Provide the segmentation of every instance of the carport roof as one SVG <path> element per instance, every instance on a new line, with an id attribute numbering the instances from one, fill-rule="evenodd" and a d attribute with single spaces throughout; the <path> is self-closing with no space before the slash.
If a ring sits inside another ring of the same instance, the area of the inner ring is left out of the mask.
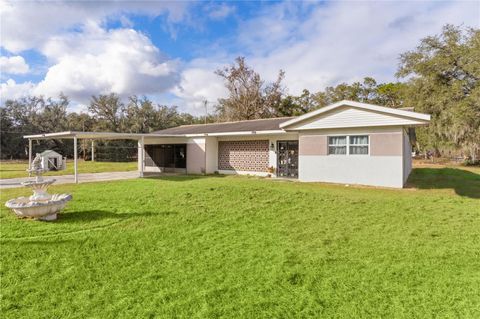
<path id="1" fill-rule="evenodd" d="M 162 134 L 148 133 L 141 133 L 143 134 L 135 133 L 126 133 L 104 132 L 90 132 L 68 131 L 63 132 L 49 133 L 29 135 L 24 136 L 24 138 L 29 139 L 70 139 L 76 137 L 80 139 L 131 139 L 138 140 L 144 137 L 168 137 L 169 135 Z M 173 134 L 169 136 L 179 136 Z"/>

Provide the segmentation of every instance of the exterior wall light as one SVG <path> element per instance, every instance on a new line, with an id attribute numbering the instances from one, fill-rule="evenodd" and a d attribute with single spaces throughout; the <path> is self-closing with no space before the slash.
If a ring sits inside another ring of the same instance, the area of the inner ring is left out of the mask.
<path id="1" fill-rule="evenodd" d="M 275 151 L 275 144 L 276 143 L 272 142 L 270 144 L 270 149 L 271 151 Z"/>

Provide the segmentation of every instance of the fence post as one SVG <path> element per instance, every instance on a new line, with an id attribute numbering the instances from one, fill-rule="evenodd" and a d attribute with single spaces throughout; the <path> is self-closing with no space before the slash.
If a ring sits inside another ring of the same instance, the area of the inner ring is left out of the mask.
<path id="1" fill-rule="evenodd" d="M 144 137 L 143 134 L 141 138 L 138 142 L 138 146 L 139 150 L 138 154 L 139 162 L 139 175 L 140 177 L 144 177 Z"/>
<path id="2" fill-rule="evenodd" d="M 74 179 L 75 183 L 78 183 L 78 175 L 77 156 L 78 158 L 77 149 L 77 138 L 78 137 L 74 136 Z"/>
<path id="3" fill-rule="evenodd" d="M 28 150 L 29 162 L 28 167 L 30 171 L 32 168 L 32 139 L 28 139 Z M 29 176 L 31 176 L 31 172 L 29 172 Z"/>

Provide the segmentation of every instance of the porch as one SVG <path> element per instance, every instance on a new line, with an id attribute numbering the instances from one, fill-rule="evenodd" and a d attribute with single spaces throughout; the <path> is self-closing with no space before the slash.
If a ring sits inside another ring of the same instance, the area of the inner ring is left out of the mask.
<path id="1" fill-rule="evenodd" d="M 200 137 L 155 138 L 145 141 L 145 172 L 157 172 L 166 173 L 170 172 L 192 174 L 211 174 L 215 173 L 226 174 L 243 174 L 289 178 L 298 178 L 298 137 L 294 134 L 252 134 L 238 133 L 234 135 L 206 134 Z"/>

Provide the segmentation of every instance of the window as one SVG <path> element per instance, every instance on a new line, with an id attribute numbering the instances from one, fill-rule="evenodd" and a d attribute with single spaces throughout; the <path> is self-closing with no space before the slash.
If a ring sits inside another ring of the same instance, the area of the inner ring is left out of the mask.
<path id="1" fill-rule="evenodd" d="M 347 153 L 347 137 L 345 136 L 330 136 L 332 137 L 328 137 L 329 149 L 329 154 L 338 155 L 346 155 Z"/>
<path id="2" fill-rule="evenodd" d="M 328 155 L 369 155 L 369 139 L 368 135 L 355 135 L 353 136 L 328 136 Z"/>
<path id="3" fill-rule="evenodd" d="M 158 144 L 156 145 L 145 145 L 146 156 L 145 161 L 145 166 L 157 167 L 166 168 L 179 168 L 186 169 L 186 144 Z"/>
<path id="4" fill-rule="evenodd" d="M 368 155 L 369 151 L 369 137 L 365 135 L 361 135 L 363 136 L 350 136 L 349 139 L 349 154 L 356 155 Z"/>

